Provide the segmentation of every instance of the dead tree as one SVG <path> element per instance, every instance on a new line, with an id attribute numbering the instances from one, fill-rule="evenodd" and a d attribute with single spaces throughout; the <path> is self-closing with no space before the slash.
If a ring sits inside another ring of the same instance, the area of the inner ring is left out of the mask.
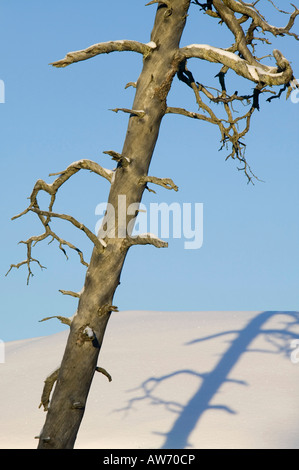
<path id="1" fill-rule="evenodd" d="M 96 370 L 103 373 L 111 380 L 110 375 L 103 369 L 97 366 L 98 358 L 107 324 L 112 312 L 116 310 L 113 299 L 128 250 L 133 245 L 151 244 L 156 247 L 166 247 L 167 243 L 149 234 L 133 238 L 127 228 L 129 223 L 134 222 L 143 193 L 149 184 L 157 184 L 169 189 L 178 189 L 171 179 L 148 176 L 148 170 L 158 136 L 160 125 L 164 116 L 171 113 L 209 122 L 219 128 L 221 148 L 228 149 L 227 157 L 235 160 L 250 182 L 254 183 L 255 177 L 246 159 L 243 139 L 249 130 L 252 117 L 255 111 L 260 109 L 260 98 L 262 94 L 270 94 L 269 101 L 280 96 L 284 90 L 288 95 L 297 84 L 290 63 L 278 49 L 267 55 L 276 61 L 267 66 L 257 55 L 258 46 L 265 48 L 270 44 L 268 37 L 291 36 L 298 40 L 298 36 L 291 31 L 299 11 L 295 6 L 292 13 L 280 12 L 289 16 L 285 27 L 277 27 L 269 24 L 256 6 L 258 2 L 246 3 L 242 0 L 215 0 L 204 3 L 188 0 L 152 0 L 147 5 L 158 4 L 150 41 L 146 44 L 131 40 L 119 40 L 96 44 L 86 49 L 68 53 L 63 59 L 51 64 L 55 67 L 65 67 L 101 54 L 119 51 L 130 51 L 143 55 L 143 67 L 137 82 L 128 84 L 136 88 L 135 98 L 131 109 L 121 108 L 114 109 L 128 114 L 128 129 L 121 154 L 114 150 L 104 151 L 118 163 L 115 171 L 107 170 L 94 161 L 83 159 L 70 164 L 64 171 L 50 175 L 57 177 L 51 184 L 38 179 L 31 194 L 29 206 L 16 218 L 33 211 L 39 219 L 44 230 L 42 234 L 23 241 L 27 248 L 27 258 L 9 269 L 28 266 L 28 282 L 32 274 L 31 267 L 33 262 L 43 267 L 39 261 L 33 257 L 32 250 L 35 244 L 46 239 L 56 241 L 63 252 L 68 248 L 77 252 L 81 262 L 87 269 L 84 287 L 80 294 L 61 291 L 78 298 L 77 312 L 72 319 L 56 317 L 70 326 L 70 332 L 60 368 L 46 379 L 41 404 L 47 412 L 46 421 L 39 437 L 39 448 L 45 449 L 64 448 L 73 448 L 83 415 L 90 387 Z M 108 180 L 111 186 L 108 202 L 115 208 L 115 223 L 111 225 L 108 214 L 97 236 L 89 229 L 72 216 L 54 212 L 54 205 L 58 190 L 79 170 L 88 170 Z M 180 48 L 180 42 L 191 4 L 229 29 L 234 37 L 234 43 L 229 48 L 218 48 L 211 45 L 195 44 Z M 51 227 L 51 221 L 56 218 L 63 219 L 84 232 L 94 246 L 89 264 L 84 258 L 83 254 L 76 246 L 60 237 Z M 191 57 L 218 64 L 219 91 L 196 80 L 186 64 Z M 167 105 L 167 98 L 175 75 L 193 92 L 197 110 L 193 111 Z M 236 91 L 232 94 L 227 93 L 226 73 L 230 70 L 248 81 L 253 92 L 244 95 Z M 50 203 L 46 210 L 39 208 L 38 197 L 41 191 L 50 194 Z M 246 111 L 235 116 L 234 107 L 239 105 Z M 119 207 L 118 200 L 120 195 L 125 197 L 123 207 Z M 126 211 L 135 204 L 136 211 Z M 267 0 L 277 9 L 272 0 Z M 276 93 L 275 87 L 280 87 Z"/>

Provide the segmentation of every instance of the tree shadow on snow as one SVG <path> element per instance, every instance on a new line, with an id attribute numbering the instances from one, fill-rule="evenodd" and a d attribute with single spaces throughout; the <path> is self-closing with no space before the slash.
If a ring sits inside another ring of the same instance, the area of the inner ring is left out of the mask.
<path id="1" fill-rule="evenodd" d="M 207 373 L 201 373 L 188 369 L 183 369 L 158 377 L 151 377 L 142 383 L 138 389 L 142 394 L 129 400 L 126 410 L 131 410 L 136 402 L 147 400 L 150 404 L 162 406 L 178 415 L 171 428 L 166 434 L 162 449 L 181 449 L 189 447 L 188 439 L 206 410 L 216 409 L 233 414 L 237 412 L 223 405 L 212 405 L 211 402 L 224 383 L 231 382 L 242 385 L 247 385 L 242 381 L 229 379 L 229 375 L 240 359 L 246 353 L 258 351 L 249 347 L 251 343 L 262 334 L 271 345 L 271 350 L 259 350 L 260 353 L 283 354 L 289 357 L 291 353 L 290 344 L 293 339 L 298 339 L 298 334 L 292 333 L 292 328 L 299 325 L 299 312 L 291 312 L 265 311 L 253 317 L 243 329 L 226 331 L 206 337 L 200 337 L 189 342 L 185 346 L 189 346 L 233 334 L 234 338 L 213 369 Z M 198 378 L 200 385 L 193 395 L 185 405 L 159 397 L 159 388 L 164 383 L 175 378 L 181 377 L 182 383 L 186 378 L 186 376 Z M 265 326 L 268 321 L 278 315 L 283 316 L 284 320 L 281 328 L 270 329 Z"/>

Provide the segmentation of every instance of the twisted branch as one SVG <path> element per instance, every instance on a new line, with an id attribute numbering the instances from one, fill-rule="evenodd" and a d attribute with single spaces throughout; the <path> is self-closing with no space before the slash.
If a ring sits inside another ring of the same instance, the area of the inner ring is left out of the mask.
<path id="1" fill-rule="evenodd" d="M 246 145 L 240 140 L 248 133 L 250 126 L 250 121 L 255 109 L 259 109 L 259 95 L 262 91 L 262 87 L 257 86 L 252 95 L 239 96 L 237 92 L 230 96 L 226 92 L 225 80 L 224 79 L 225 75 L 222 71 L 218 74 L 222 92 L 216 89 L 217 95 L 215 95 L 203 85 L 195 81 L 193 75 L 186 67 L 186 59 L 181 64 L 178 73 L 178 78 L 189 86 L 193 90 L 198 107 L 203 110 L 204 114 L 188 111 L 182 108 L 176 108 L 168 107 L 165 112 L 179 114 L 195 119 L 203 120 L 209 122 L 218 126 L 221 134 L 221 151 L 229 142 L 231 145 L 231 152 L 226 158 L 235 158 L 242 163 L 242 167 L 238 167 L 238 170 L 243 170 L 249 182 L 253 183 L 253 179 L 258 179 L 251 169 L 245 157 L 245 153 Z M 214 103 L 221 103 L 227 115 L 227 119 L 219 119 L 209 105 L 202 100 L 201 93 Z M 249 105 L 252 97 L 252 104 L 249 110 L 244 114 L 236 118 L 233 117 L 232 106 L 235 101 L 240 102 L 244 105 Z M 244 129 L 240 132 L 239 124 L 242 120 L 245 124 Z"/>
<path id="2" fill-rule="evenodd" d="M 105 178 L 111 183 L 113 175 L 113 171 L 111 170 L 105 169 L 93 161 L 84 159 L 71 163 L 65 170 L 57 173 L 52 173 L 48 176 L 55 176 L 59 175 L 57 179 L 53 183 L 49 184 L 42 180 L 41 179 L 36 182 L 30 197 L 30 203 L 29 207 L 19 214 L 13 217 L 12 220 L 14 220 L 24 215 L 30 211 L 34 207 L 38 207 L 37 200 L 37 196 L 40 191 L 45 191 L 51 196 L 51 200 L 49 206 L 49 211 L 51 212 L 55 201 L 57 192 L 62 185 L 72 176 L 80 170 L 83 169 L 88 170 Z"/>
<path id="3" fill-rule="evenodd" d="M 59 214 L 52 212 L 58 190 L 70 177 L 82 169 L 88 170 L 105 178 L 111 183 L 115 172 L 103 168 L 95 162 L 86 159 L 82 159 L 71 164 L 63 171 L 56 173 L 51 173 L 50 176 L 58 176 L 53 183 L 49 184 L 42 180 L 38 180 L 35 184 L 30 197 L 30 204 L 24 211 L 12 218 L 14 220 L 26 214 L 31 211 L 37 214 L 45 230 L 43 234 L 31 237 L 26 241 L 19 242 L 27 245 L 27 259 L 17 264 L 12 264 L 6 275 L 8 275 L 12 268 L 18 268 L 27 264 L 28 270 L 27 285 L 33 274 L 31 268 L 31 263 L 36 262 L 43 270 L 44 268 L 40 262 L 31 255 L 32 249 L 37 243 L 51 237 L 50 243 L 55 240 L 59 243 L 59 248 L 68 259 L 64 245 L 77 252 L 80 258 L 80 263 L 88 268 L 88 263 L 85 262 L 82 251 L 71 243 L 58 236 L 51 228 L 49 224 L 52 216 L 54 217 L 69 221 L 76 227 L 83 231 L 97 248 L 101 251 L 106 245 L 104 242 L 96 237 L 89 229 L 72 217 L 64 214 Z M 37 198 L 40 191 L 44 191 L 51 196 L 47 212 L 40 210 Z"/>
<path id="4" fill-rule="evenodd" d="M 296 18 L 299 14 L 299 9 L 295 5 L 291 4 L 294 8 L 294 12 L 290 16 L 288 23 L 285 27 L 278 27 L 270 25 L 262 16 L 258 10 L 252 5 L 242 2 L 244 1 L 227 0 L 223 0 L 223 3 L 230 8 L 233 12 L 243 14 L 252 19 L 256 27 L 260 27 L 264 32 L 269 32 L 275 36 L 280 36 L 289 35 L 295 37 L 295 39 L 299 40 L 299 36 L 297 34 L 290 32 L 290 31 L 294 24 Z"/>
<path id="5" fill-rule="evenodd" d="M 35 213 L 39 215 L 47 217 L 44 221 L 44 225 L 48 225 L 48 224 L 52 217 L 57 218 L 68 221 L 77 228 L 83 231 L 92 242 L 99 251 L 100 252 L 106 247 L 106 243 L 96 237 L 96 235 L 89 230 L 85 225 L 79 222 L 73 217 L 69 215 L 63 214 L 54 213 L 49 211 L 45 211 L 35 208 L 31 208 L 30 210 Z"/>
<path id="6" fill-rule="evenodd" d="M 260 29 L 264 33 L 268 32 L 275 36 L 290 35 L 299 41 L 299 36 L 291 31 L 299 11 L 293 4 L 294 12 L 290 15 L 286 27 L 277 27 L 270 25 L 256 8 L 257 1 L 253 3 L 246 3 L 242 0 L 215 0 L 205 3 L 195 0 L 191 2 L 197 5 L 206 13 L 224 23 L 233 34 L 235 41 L 231 47 L 223 49 L 204 44 L 193 44 L 180 49 L 179 54 L 181 61 L 178 72 L 178 78 L 185 83 L 193 90 L 198 107 L 204 113 L 197 113 L 181 108 L 168 107 L 166 113 L 180 114 L 195 119 L 203 120 L 218 125 L 221 135 L 221 151 L 230 142 L 232 149 L 227 158 L 237 159 L 243 164 L 237 169 L 244 171 L 250 183 L 254 177 L 258 179 L 251 170 L 245 157 L 246 146 L 242 140 L 249 130 L 252 116 L 255 110 L 260 110 L 260 94 L 266 92 L 275 94 L 266 101 L 270 102 L 281 95 L 288 88 L 287 98 L 290 94 L 295 80 L 290 63 L 279 50 L 274 49 L 273 56 L 276 61 L 276 67 L 271 67 L 262 63 L 262 58 L 256 57 L 255 50 L 256 45 L 254 41 L 270 44 L 269 40 L 265 37 L 256 37 L 255 32 Z M 193 75 L 186 67 L 186 61 L 191 58 L 196 58 L 223 65 L 217 76 L 222 90 L 215 95 L 202 84 L 195 82 Z M 226 73 L 230 68 L 238 75 L 256 84 L 252 94 L 240 96 L 236 90 L 231 96 L 227 94 L 225 79 Z M 226 114 L 226 119 L 220 119 L 208 104 L 203 101 L 202 94 L 213 103 L 221 103 Z M 244 105 L 252 104 L 246 113 L 236 118 L 233 115 L 235 111 L 233 105 L 237 100 Z M 268 86 L 283 86 L 278 94 L 271 90 L 264 89 Z M 278 9 L 272 0 L 268 0 L 281 13 L 289 14 L 284 11 Z M 247 30 L 242 27 L 247 21 L 251 22 Z M 244 125 L 243 130 L 238 129 L 242 121 Z M 270 54 L 263 57 L 271 57 Z"/>

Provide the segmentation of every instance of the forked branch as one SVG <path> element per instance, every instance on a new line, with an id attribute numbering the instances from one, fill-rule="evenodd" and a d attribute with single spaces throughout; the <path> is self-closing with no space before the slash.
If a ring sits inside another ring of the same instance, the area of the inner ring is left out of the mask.
<path id="1" fill-rule="evenodd" d="M 100 252 L 106 247 L 106 243 L 102 241 L 103 240 L 97 238 L 95 234 L 83 224 L 79 222 L 73 217 L 69 215 L 63 214 L 54 213 L 49 211 L 43 211 L 36 208 L 29 209 L 33 212 L 37 213 L 39 215 L 46 217 L 45 221 L 44 219 L 44 224 L 47 226 L 52 217 L 57 218 L 68 221 L 77 228 L 83 231 L 92 242 L 99 251 Z"/>
<path id="2" fill-rule="evenodd" d="M 181 48 L 179 52 L 181 60 L 177 76 L 193 90 L 198 107 L 203 113 L 192 112 L 182 108 L 168 107 L 166 112 L 178 114 L 212 123 L 218 126 L 221 134 L 221 150 L 231 144 L 231 152 L 227 157 L 239 160 L 242 165 L 237 169 L 245 172 L 249 182 L 253 182 L 253 178 L 257 178 L 252 171 L 245 157 L 246 144 L 242 141 L 249 130 L 252 116 L 255 110 L 260 110 L 260 97 L 262 93 L 271 93 L 275 96 L 268 98 L 269 102 L 278 97 L 288 88 L 287 98 L 290 94 L 295 81 L 292 68 L 290 63 L 279 50 L 275 49 L 272 54 L 264 55 L 264 58 L 273 56 L 276 62 L 276 67 L 265 65 L 256 55 L 256 43 L 271 44 L 266 36 L 256 37 L 256 31 L 261 30 L 263 34 L 270 33 L 275 36 L 289 35 L 299 41 L 299 36 L 291 31 L 296 18 L 299 14 L 299 9 L 293 5 L 294 11 L 290 14 L 277 8 L 272 0 L 268 0 L 278 11 L 290 15 L 286 27 L 278 27 L 270 25 L 258 10 L 256 6 L 258 2 L 246 3 L 242 0 L 214 0 L 205 4 L 195 0 L 191 2 L 197 5 L 208 14 L 224 23 L 233 34 L 235 41 L 230 48 L 223 49 L 204 44 L 194 44 Z M 210 90 L 215 90 L 195 81 L 193 75 L 186 67 L 186 61 L 191 58 L 196 58 L 223 65 L 218 75 L 221 91 L 216 90 L 216 94 Z M 238 75 L 256 84 L 252 94 L 242 96 L 236 90 L 232 95 L 228 95 L 225 79 L 228 69 L 232 70 Z M 210 102 L 222 104 L 227 117 L 220 119 L 211 106 Z M 235 102 L 241 102 L 244 106 L 252 104 L 246 112 L 234 117 L 235 112 L 241 112 L 233 107 Z M 281 91 L 277 95 L 272 89 L 268 90 L 265 86 L 281 86 Z M 208 97 L 209 105 L 202 99 Z M 242 122 L 244 129 L 239 129 Z M 244 25 L 249 21 L 246 29 Z"/>
<path id="3" fill-rule="evenodd" d="M 49 206 L 49 211 L 51 212 L 55 201 L 56 195 L 59 189 L 69 178 L 82 169 L 88 170 L 105 178 L 111 183 L 113 175 L 113 171 L 104 168 L 95 162 L 87 159 L 82 159 L 71 164 L 64 170 L 60 172 L 56 173 L 52 173 L 48 176 L 55 176 L 59 175 L 53 183 L 49 184 L 42 180 L 41 179 L 36 182 L 30 197 L 30 204 L 27 209 L 12 218 L 14 220 L 26 214 L 34 207 L 38 207 L 37 198 L 39 191 L 45 191 L 51 196 L 51 200 Z"/>
<path id="4" fill-rule="evenodd" d="M 45 234 L 44 234 L 40 236 L 30 237 L 32 238 L 26 241 L 26 242 L 22 241 L 19 243 L 23 243 L 27 245 L 27 259 L 17 264 L 12 264 L 6 274 L 6 276 L 8 275 L 13 268 L 19 269 L 22 265 L 27 265 L 28 272 L 27 281 L 27 285 L 29 284 L 30 278 L 31 277 L 33 277 L 33 273 L 31 269 L 31 263 L 37 263 L 41 269 L 46 269 L 46 267 L 41 264 L 40 261 L 32 257 L 32 242 L 37 243 L 37 242 L 46 238 Z"/>
<path id="5" fill-rule="evenodd" d="M 298 41 L 299 37 L 294 33 L 290 32 L 290 31 L 294 24 L 296 18 L 299 14 L 299 10 L 296 6 L 292 4 L 294 8 L 294 12 L 291 14 L 287 24 L 285 27 L 278 27 L 270 25 L 264 18 L 259 11 L 255 8 L 254 3 L 252 4 L 245 3 L 244 1 L 228 0 L 223 0 L 223 3 L 230 8 L 233 12 L 245 15 L 253 20 L 255 26 L 261 28 L 265 32 L 269 32 L 275 36 L 280 36 L 289 35 L 295 37 Z"/>
<path id="6" fill-rule="evenodd" d="M 18 268 L 27 264 L 28 270 L 27 285 L 33 274 L 31 268 L 31 263 L 36 262 L 42 269 L 44 268 L 38 260 L 32 257 L 32 248 L 38 243 L 50 237 L 50 243 L 55 240 L 59 243 L 59 248 L 68 259 L 65 248 L 65 246 L 77 252 L 83 265 L 88 266 L 84 259 L 82 251 L 71 243 L 61 238 L 51 229 L 50 224 L 51 218 L 59 218 L 68 221 L 85 233 L 92 242 L 99 250 L 103 250 L 106 245 L 103 241 L 99 239 L 84 225 L 72 217 L 64 214 L 57 214 L 52 211 L 59 188 L 73 175 L 82 169 L 88 170 L 107 179 L 111 184 L 114 173 L 112 170 L 105 169 L 95 162 L 87 159 L 82 159 L 71 164 L 64 170 L 60 172 L 50 174 L 50 176 L 58 176 L 53 183 L 49 184 L 42 180 L 37 180 L 30 197 L 30 204 L 24 211 L 12 218 L 14 220 L 32 211 L 37 214 L 45 230 L 43 234 L 31 237 L 26 241 L 19 242 L 27 245 L 27 259 L 17 264 L 12 264 L 7 274 L 14 268 Z M 44 191 L 51 196 L 47 212 L 40 210 L 37 198 L 40 191 Z"/>
<path id="7" fill-rule="evenodd" d="M 166 111 L 168 113 L 180 114 L 195 119 L 203 120 L 209 122 L 218 126 L 221 134 L 221 149 L 227 148 L 227 144 L 231 144 L 231 152 L 225 159 L 231 158 L 239 160 L 243 165 L 237 170 L 243 170 L 249 182 L 253 183 L 253 178 L 258 179 L 251 169 L 245 157 L 245 153 L 246 145 L 241 141 L 250 129 L 250 121 L 254 111 L 259 108 L 259 96 L 262 91 L 269 91 L 258 85 L 252 95 L 239 96 L 237 90 L 233 95 L 227 96 L 225 82 L 225 73 L 221 72 L 218 75 L 221 87 L 221 91 L 214 89 L 218 95 L 213 94 L 210 87 L 207 87 L 195 81 L 193 75 L 186 67 L 186 60 L 184 60 L 179 67 L 178 78 L 185 83 L 193 90 L 196 102 L 200 110 L 203 110 L 204 114 L 197 113 L 186 110 L 183 108 L 176 108 L 168 107 Z M 207 98 L 213 103 L 222 104 L 228 118 L 219 119 L 211 107 L 203 100 L 203 96 Z M 252 102 L 251 106 L 247 112 L 236 118 L 233 117 L 233 102 L 240 102 L 245 106 L 251 103 L 252 98 Z M 243 120 L 245 126 L 241 131 L 239 127 Z"/>

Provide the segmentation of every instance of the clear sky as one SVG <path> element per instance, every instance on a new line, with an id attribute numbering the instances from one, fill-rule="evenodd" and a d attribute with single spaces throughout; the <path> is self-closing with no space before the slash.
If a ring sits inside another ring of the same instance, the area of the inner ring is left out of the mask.
<path id="1" fill-rule="evenodd" d="M 40 178 L 50 182 L 49 173 L 62 171 L 74 160 L 89 158 L 108 168 L 113 168 L 110 158 L 101 152 L 108 150 L 121 151 L 128 121 L 128 115 L 108 111 L 117 107 L 131 108 L 135 89 L 124 87 L 128 82 L 137 80 L 142 66 L 142 57 L 138 54 L 123 52 L 100 56 L 63 69 L 55 69 L 47 64 L 64 57 L 67 52 L 84 48 L 95 43 L 115 39 L 133 39 L 143 42 L 149 42 L 156 8 L 140 0 L 116 0 L 112 2 L 89 0 L 53 0 L 44 3 L 39 0 L 10 0 L 0 2 L 0 78 L 5 84 L 5 103 L 0 105 L 1 134 L 0 147 L 2 177 L 1 192 L 1 301 L 0 338 L 6 341 L 50 334 L 63 328 L 56 319 L 40 324 L 39 319 L 54 315 L 72 316 L 76 308 L 76 299 L 59 294 L 59 289 L 78 291 L 82 288 L 85 271 L 77 255 L 71 252 L 67 262 L 55 243 L 41 243 L 32 254 L 48 268 L 42 272 L 33 264 L 34 275 L 28 287 L 26 266 L 5 275 L 11 263 L 18 263 L 26 258 L 26 246 L 17 243 L 43 231 L 34 213 L 12 222 L 11 217 L 23 210 L 36 180 Z M 246 138 L 248 160 L 253 170 L 264 181 L 249 186 L 243 173 L 238 172 L 234 161 L 225 161 L 226 150 L 219 152 L 219 130 L 210 124 L 180 116 L 170 115 L 165 117 L 150 169 L 150 175 L 172 178 L 179 187 L 178 193 L 157 187 L 157 194 L 145 193 L 144 204 L 155 202 L 202 203 L 204 208 L 203 246 L 197 250 L 185 250 L 183 239 L 169 239 L 169 248 L 133 247 L 129 252 L 114 301 L 120 310 L 298 310 L 299 253 L 298 182 L 299 163 L 298 154 L 299 105 L 283 97 L 268 104 L 265 96 L 261 97 L 261 110 L 254 115 L 250 132 Z M 93 230 L 99 217 L 95 213 L 96 206 L 107 200 L 109 185 L 107 181 L 83 171 L 76 175 L 58 193 L 56 211 L 71 214 Z M 231 34 L 192 5 L 181 45 L 200 43 L 229 47 L 232 41 Z M 175 78 L 167 105 L 198 111 L 191 89 Z M 216 87 L 220 84 L 215 77 L 221 66 L 193 59 L 188 64 L 197 81 Z M 294 38 L 273 39 L 263 56 L 278 48 L 292 61 L 295 75 L 299 76 L 298 43 Z M 62 236 L 82 248 L 87 259 L 92 249 L 89 241 L 61 221 L 52 225 Z M 286 25 L 287 15 L 279 15 L 269 2 L 264 2 L 271 24 Z M 238 82 L 239 94 L 252 94 L 253 83 L 245 80 Z M 229 93 L 235 90 L 235 80 L 231 71 L 226 81 Z M 285 1 L 277 1 L 280 8 L 293 10 Z"/>

